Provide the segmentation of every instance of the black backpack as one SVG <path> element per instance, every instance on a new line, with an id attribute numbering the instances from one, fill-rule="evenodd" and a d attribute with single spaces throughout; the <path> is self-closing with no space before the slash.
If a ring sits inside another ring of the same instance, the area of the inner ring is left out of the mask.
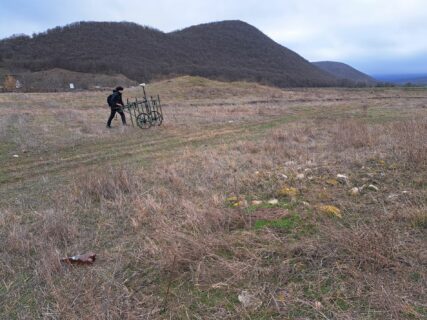
<path id="1" fill-rule="evenodd" d="M 114 103 L 113 99 L 114 93 L 110 94 L 107 98 L 107 102 L 110 107 L 114 107 Z"/>

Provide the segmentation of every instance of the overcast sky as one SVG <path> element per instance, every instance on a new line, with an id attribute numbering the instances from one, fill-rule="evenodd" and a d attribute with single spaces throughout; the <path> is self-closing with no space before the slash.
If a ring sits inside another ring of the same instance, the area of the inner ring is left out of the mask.
<path id="1" fill-rule="evenodd" d="M 298 53 L 310 61 L 328 60 L 345 62 L 368 74 L 427 73 L 427 0 L 227 0 L 125 0 L 0 0 L 0 38 L 20 33 L 30 34 L 44 31 L 49 28 L 78 21 L 129 21 L 148 26 L 167 32 L 202 23 L 225 20 L 238 19 L 253 25 L 277 42 Z"/>

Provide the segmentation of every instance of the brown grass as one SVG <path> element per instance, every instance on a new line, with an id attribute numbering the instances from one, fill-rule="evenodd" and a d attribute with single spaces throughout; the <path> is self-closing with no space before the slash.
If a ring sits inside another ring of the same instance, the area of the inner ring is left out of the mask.
<path id="1" fill-rule="evenodd" d="M 427 136 L 426 120 L 412 91 L 403 93 L 410 103 L 408 114 L 398 114 L 393 108 L 397 91 L 380 92 L 335 90 L 267 91 L 257 88 L 262 93 L 273 91 L 276 99 L 309 100 L 296 102 L 265 102 L 261 105 L 248 103 L 244 92 L 251 94 L 243 85 L 237 90 L 242 95 L 211 105 L 192 107 L 189 102 L 177 99 L 172 101 L 183 105 L 165 110 L 176 122 L 150 132 L 124 130 L 122 135 L 134 135 L 126 141 L 101 129 L 80 130 L 77 139 L 60 134 L 57 140 L 48 137 L 47 157 L 59 152 L 59 158 L 77 156 L 68 168 L 53 162 L 56 171 L 46 171 L 27 196 L 21 195 L 19 183 L 11 184 L 3 192 L 17 201 L 5 202 L 0 211 L 0 236 L 3 243 L 0 270 L 4 276 L 0 288 L 0 313 L 3 318 L 96 319 L 421 319 L 426 316 L 427 253 L 426 248 L 426 145 L 422 137 Z M 61 264 L 58 258 L 94 250 L 98 255 L 95 264 L 89 267 L 70 267 Z M 80 129 L 96 114 L 79 117 L 72 111 L 51 111 L 65 123 L 51 124 L 54 131 L 70 122 Z M 29 151 L 28 159 L 8 160 L 6 167 L 30 173 L 33 153 Z M 343 219 L 323 215 L 318 209 L 320 204 L 337 206 L 342 212 Z M 158 147 L 128 155 L 142 139 Z M 247 291 L 256 303 L 247 307 L 238 301 L 238 295 Z M 376 97 L 382 98 L 381 105 L 370 105 L 366 115 L 361 114 L 361 105 Z M 327 184 L 339 173 L 349 176 L 349 184 Z M 283 186 L 299 189 L 296 197 L 279 196 Z M 56 147 L 60 138 L 75 143 L 71 149 Z M 220 84 L 191 94 L 201 98 L 204 90 L 225 90 Z M 121 160 L 130 159 L 125 165 L 108 159 L 115 151 Z M 85 154 L 104 159 L 89 166 Z M 358 196 L 349 195 L 350 188 L 364 186 Z M 227 199 L 235 195 L 241 202 L 237 207 Z M 279 199 L 279 205 L 267 205 L 266 201 L 273 198 Z M 173 145 L 172 139 L 184 139 L 184 145 Z M 265 201 L 260 207 L 250 204 L 255 199 Z M 14 123 L 20 137 L 24 126 Z M 370 183 L 378 186 L 379 192 L 368 188 Z M 45 134 L 32 131 L 36 140 Z M 37 119 L 41 110 L 37 108 L 32 115 Z M 29 119 L 25 126 L 32 126 L 35 120 Z M 234 105 L 220 106 L 225 101 Z M 1 135 L 10 136 L 8 129 Z"/>

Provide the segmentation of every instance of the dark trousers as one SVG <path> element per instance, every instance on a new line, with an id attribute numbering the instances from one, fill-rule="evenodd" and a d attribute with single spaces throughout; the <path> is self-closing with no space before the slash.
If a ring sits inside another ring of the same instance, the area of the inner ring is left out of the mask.
<path id="1" fill-rule="evenodd" d="M 121 108 L 119 107 L 109 107 L 111 108 L 111 112 L 107 122 L 107 126 L 110 126 L 113 119 L 116 113 L 116 112 L 120 114 L 123 125 L 126 125 L 126 120 L 125 115 Z"/>

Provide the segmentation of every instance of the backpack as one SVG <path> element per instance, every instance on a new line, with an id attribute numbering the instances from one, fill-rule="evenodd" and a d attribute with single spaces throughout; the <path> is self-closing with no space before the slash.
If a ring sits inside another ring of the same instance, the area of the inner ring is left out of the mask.
<path id="1" fill-rule="evenodd" d="M 107 98 L 107 102 L 110 107 L 114 107 L 114 103 L 113 98 L 114 93 L 110 94 Z"/>

